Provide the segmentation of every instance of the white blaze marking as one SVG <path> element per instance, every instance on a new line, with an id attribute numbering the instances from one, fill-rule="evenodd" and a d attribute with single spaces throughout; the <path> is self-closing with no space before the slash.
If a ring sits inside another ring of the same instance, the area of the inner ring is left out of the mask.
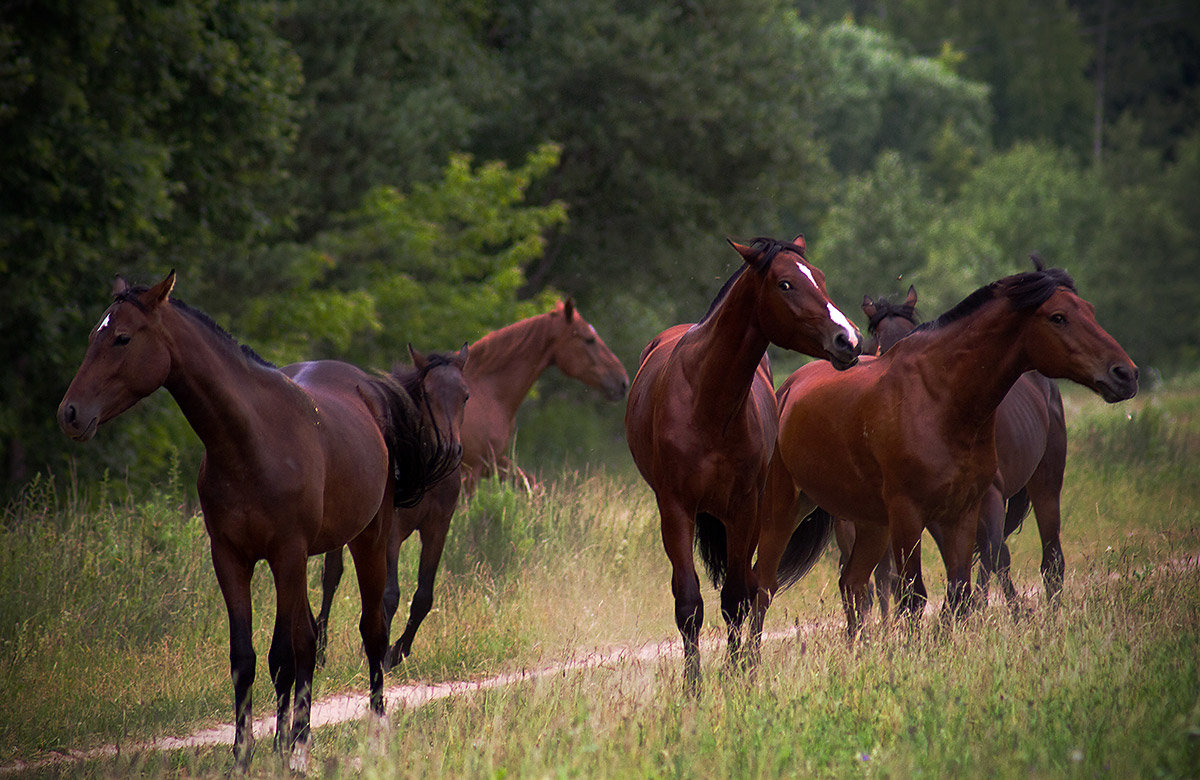
<path id="1" fill-rule="evenodd" d="M 827 303 L 827 308 L 829 312 L 831 320 L 842 327 L 845 331 L 852 345 L 858 344 L 859 342 L 855 329 L 846 316 L 835 306 L 831 303 Z"/>
<path id="2" fill-rule="evenodd" d="M 817 284 L 810 270 L 802 263 L 798 261 L 796 264 L 798 269 L 810 280 L 814 287 L 817 287 Z"/>
<path id="3" fill-rule="evenodd" d="M 98 333 L 108 326 L 110 322 L 111 314 L 107 312 L 101 322 L 97 325 L 96 332 Z"/>

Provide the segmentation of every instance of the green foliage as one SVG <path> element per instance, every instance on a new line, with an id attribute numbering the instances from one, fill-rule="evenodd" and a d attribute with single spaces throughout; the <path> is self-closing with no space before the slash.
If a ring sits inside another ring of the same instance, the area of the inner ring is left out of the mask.
<path id="1" fill-rule="evenodd" d="M 928 254 L 928 227 L 941 212 L 938 203 L 930 198 L 920 170 L 896 151 L 880 154 L 871 170 L 845 181 L 841 195 L 830 208 L 821 223 L 813 257 L 826 273 L 827 288 L 835 301 L 852 317 L 858 314 L 862 295 L 889 296 L 907 289 L 909 278 L 925 267 Z"/>
<path id="2" fill-rule="evenodd" d="M 821 29 L 818 39 L 829 72 L 813 102 L 818 137 L 828 144 L 830 162 L 842 174 L 860 174 L 872 167 L 881 151 L 893 150 L 910 165 L 917 166 L 942 189 L 955 190 L 974 160 L 981 158 L 990 145 L 991 110 L 986 84 L 958 76 L 940 60 L 908 54 L 901 43 L 888 35 L 846 21 Z"/>
<path id="3" fill-rule="evenodd" d="M 273 281 L 274 291 L 256 296 L 246 311 L 241 327 L 283 362 L 329 356 L 383 369 L 406 357 L 405 342 L 423 349 L 452 349 L 499 327 L 549 308 L 553 290 L 523 301 L 519 295 L 525 283 L 524 269 L 541 256 L 546 234 L 567 220 L 563 204 L 526 205 L 526 190 L 558 164 L 558 148 L 548 144 L 531 153 L 523 165 L 512 169 L 497 161 L 474 167 L 466 155 L 453 156 L 438 182 L 415 185 L 408 194 L 389 186 L 371 190 L 360 207 L 309 243 L 276 248 L 283 269 Z"/>
<path id="4" fill-rule="evenodd" d="M 1028 254 L 1038 251 L 1048 265 L 1062 267 L 1073 273 L 1082 273 L 1080 258 L 1085 256 L 1086 242 L 1096 229 L 1102 208 L 1094 176 L 1080 167 L 1075 157 L 1048 145 L 1020 144 L 983 162 L 940 218 L 928 225 L 929 254 L 926 266 L 915 277 L 926 310 L 937 314 L 980 286 L 1008 274 L 1031 269 Z M 1090 292 L 1086 286 L 1081 291 L 1086 298 Z"/>
<path id="5" fill-rule="evenodd" d="M 400 3 L 366 0 L 332 3 L 317 0 L 297 0 L 289 4 L 280 28 L 304 63 L 305 82 L 300 101 L 309 109 L 290 164 L 302 240 L 331 226 L 335 216 L 357 208 L 370 188 L 389 185 L 406 189 L 419 182 L 435 181 L 450 154 L 467 148 L 483 111 L 503 98 L 505 74 L 486 50 L 481 34 L 487 7 L 477 0 L 410 0 Z"/>
<path id="6" fill-rule="evenodd" d="M 0 274 L 7 298 L 0 316 L 0 350 L 8 366 L 0 381 L 0 442 L 5 470 L 0 479 L 12 486 L 46 463 L 58 463 L 67 443 L 54 425 L 54 408 L 80 357 L 86 335 L 102 308 L 113 273 L 148 268 L 161 275 L 170 265 L 190 266 L 193 255 L 220 242 L 222 253 L 266 229 L 275 217 L 272 201 L 279 178 L 279 159 L 290 145 L 297 117 L 290 98 L 298 85 L 298 62 L 273 31 L 275 4 L 253 0 L 175 4 L 88 0 L 12 5 L 0 23 L 0 69 L 4 74 L 0 104 Z M 130 459 L 122 452 L 107 452 L 103 460 L 84 455 L 79 465 L 90 477 L 100 474 L 102 461 L 119 471 Z"/>
<path id="7" fill-rule="evenodd" d="M 1068 1 L 1011 0 L 1002 3 L 989 0 L 922 0 L 888 7 L 874 22 L 928 56 L 937 56 L 948 49 L 962 54 L 958 71 L 963 77 L 988 84 L 994 122 L 994 141 L 1002 149 L 1024 140 L 1041 140 L 1082 153 L 1090 149 L 1092 91 L 1086 77 L 1092 54 L 1091 44 Z"/>

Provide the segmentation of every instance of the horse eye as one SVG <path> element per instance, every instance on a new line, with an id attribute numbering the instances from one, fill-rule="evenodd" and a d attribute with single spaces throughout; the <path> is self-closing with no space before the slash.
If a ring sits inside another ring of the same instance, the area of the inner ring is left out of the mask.
<path id="1" fill-rule="evenodd" d="M 114 342 L 114 346 L 124 346 L 130 343 L 131 337 L 127 334 L 120 334 L 115 337 Z"/>
<path id="2" fill-rule="evenodd" d="M 780 281 L 778 285 L 779 289 L 786 292 L 792 289 L 792 285 L 788 280 Z"/>
<path id="3" fill-rule="evenodd" d="M 1060 313 L 1054 313 L 1049 318 L 1051 322 L 1057 325 L 1062 325 L 1067 323 L 1067 318 L 1064 314 Z"/>

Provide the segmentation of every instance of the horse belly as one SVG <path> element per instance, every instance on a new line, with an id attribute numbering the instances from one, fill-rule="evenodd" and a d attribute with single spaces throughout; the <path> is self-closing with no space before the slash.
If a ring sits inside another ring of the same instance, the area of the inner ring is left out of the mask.
<path id="1" fill-rule="evenodd" d="M 1027 484 L 1043 457 L 1048 443 L 1049 414 L 1043 393 L 1026 373 L 1017 382 L 997 408 L 995 430 L 995 442 L 1002 492 L 1005 498 L 1010 497 Z"/>

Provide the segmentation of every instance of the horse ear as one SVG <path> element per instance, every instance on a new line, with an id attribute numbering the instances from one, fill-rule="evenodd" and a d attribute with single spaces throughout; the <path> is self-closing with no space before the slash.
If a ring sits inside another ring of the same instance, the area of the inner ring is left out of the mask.
<path id="1" fill-rule="evenodd" d="M 168 275 L 163 280 L 146 291 L 141 297 L 142 302 L 149 308 L 154 308 L 166 301 L 169 297 L 173 289 L 176 279 L 176 273 L 173 268 Z"/>
<path id="2" fill-rule="evenodd" d="M 907 294 L 905 303 L 909 306 L 915 306 L 918 300 L 916 291 L 914 286 L 911 284 Z"/>
<path id="3" fill-rule="evenodd" d="M 129 288 L 129 283 L 119 274 L 114 276 L 112 287 L 112 295 L 115 298 L 125 293 Z"/>
<path id="4" fill-rule="evenodd" d="M 1035 252 L 1031 252 L 1029 256 L 1031 261 L 1033 264 L 1036 271 L 1041 272 L 1045 270 L 1045 265 L 1039 253 Z"/>
<path id="5" fill-rule="evenodd" d="M 575 313 L 575 304 L 572 297 L 569 296 L 563 300 L 563 311 L 565 320 L 569 323 L 574 319 Z"/>
<path id="6" fill-rule="evenodd" d="M 807 250 L 805 239 L 803 234 L 798 234 L 795 238 L 791 243 L 801 249 L 802 254 L 806 254 Z"/>
<path id="7" fill-rule="evenodd" d="M 407 347 L 413 366 L 419 370 L 423 370 L 427 362 L 427 359 L 425 355 L 414 347 L 411 343 L 408 343 Z"/>
<path id="8" fill-rule="evenodd" d="M 468 360 L 469 345 L 465 341 L 463 346 L 456 355 L 455 361 L 458 365 L 460 369 L 464 368 Z"/>
<path id="9" fill-rule="evenodd" d="M 863 312 L 869 319 L 874 317 L 877 312 L 877 308 L 875 303 L 869 295 L 864 295 L 861 306 Z"/>
<path id="10" fill-rule="evenodd" d="M 742 257 L 745 262 L 752 262 L 756 260 L 760 253 L 757 249 L 740 244 L 727 237 L 727 241 Z"/>

